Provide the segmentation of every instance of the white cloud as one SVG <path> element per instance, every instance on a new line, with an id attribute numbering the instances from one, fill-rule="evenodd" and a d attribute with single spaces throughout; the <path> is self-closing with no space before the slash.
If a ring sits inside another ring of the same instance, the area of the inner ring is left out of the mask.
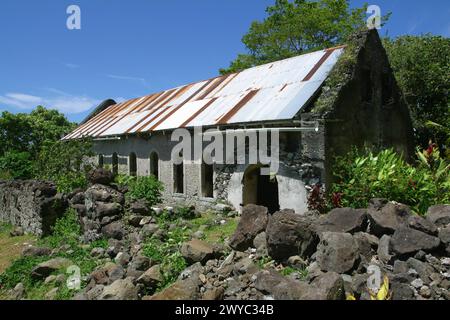
<path id="1" fill-rule="evenodd" d="M 40 97 L 22 93 L 7 93 L 4 95 L 0 95 L 0 104 L 1 104 L 7 107 L 14 107 L 25 110 L 29 110 L 34 109 L 37 105 L 42 105 L 47 108 L 56 109 L 66 114 L 75 114 L 84 112 L 98 105 L 101 101 L 97 99 L 86 96 L 76 96 L 54 89 L 47 89 L 55 94 L 50 97 Z"/>
<path id="2" fill-rule="evenodd" d="M 138 82 L 144 86 L 148 86 L 148 84 L 145 78 L 135 77 L 129 76 L 125 76 L 109 74 L 106 76 L 112 79 L 121 80 Z"/>
<path id="3" fill-rule="evenodd" d="M 80 68 L 80 66 L 76 64 L 70 63 L 65 63 L 64 66 L 68 67 L 66 68 L 75 69 Z"/>
<path id="4" fill-rule="evenodd" d="M 11 106 L 22 109 L 27 109 L 31 106 L 35 107 L 37 105 L 41 104 L 44 100 L 40 97 L 35 96 L 21 93 L 8 93 L 3 96 L 0 96 L 0 103 L 5 105 L 7 106 Z"/>

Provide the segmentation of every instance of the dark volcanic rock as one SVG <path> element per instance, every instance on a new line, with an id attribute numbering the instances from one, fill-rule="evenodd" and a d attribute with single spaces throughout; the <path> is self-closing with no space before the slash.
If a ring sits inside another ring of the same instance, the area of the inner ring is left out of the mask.
<path id="1" fill-rule="evenodd" d="M 312 217 L 297 215 L 293 210 L 283 210 L 270 216 L 266 231 L 267 239 L 267 247 L 269 255 L 276 260 L 285 260 L 292 256 L 298 255 L 303 258 L 307 258 L 315 252 L 319 239 L 315 230 L 314 221 Z"/>
<path id="2" fill-rule="evenodd" d="M 251 204 L 243 207 L 242 215 L 236 230 L 229 242 L 230 247 L 234 249 L 239 251 L 243 251 L 252 246 L 254 238 L 260 233 L 265 230 L 268 222 L 268 208 Z"/>
<path id="3" fill-rule="evenodd" d="M 326 232 L 322 234 L 320 243 L 317 252 L 317 261 L 322 271 L 331 271 L 339 273 L 345 273 L 351 271 L 355 265 L 359 255 L 358 244 L 351 234 L 345 233 Z"/>
<path id="4" fill-rule="evenodd" d="M 408 219 L 411 215 L 411 211 L 409 207 L 405 205 L 390 202 L 378 210 L 368 210 L 369 217 L 370 223 L 370 233 L 380 237 L 386 234 L 393 234 L 397 228 L 398 228 L 402 225 L 406 224 Z"/>
<path id="5" fill-rule="evenodd" d="M 190 264 L 198 262 L 204 263 L 209 259 L 213 258 L 214 254 L 214 250 L 212 246 L 205 242 L 197 239 L 193 239 L 188 242 L 184 243 L 181 247 L 180 251 L 182 255 L 186 260 Z"/>
<path id="6" fill-rule="evenodd" d="M 101 168 L 97 168 L 92 170 L 87 174 L 87 180 L 92 184 L 97 184 L 108 185 L 114 180 L 114 176 L 112 172 L 108 170 Z"/>
<path id="7" fill-rule="evenodd" d="M 421 250 L 425 252 L 431 252 L 439 248 L 440 242 L 439 238 L 429 235 L 420 231 L 405 227 L 400 227 L 394 234 L 391 239 L 392 251 L 399 257 L 403 257 L 412 256 Z"/>
<path id="8" fill-rule="evenodd" d="M 102 234 L 108 239 L 113 238 L 111 239 L 121 240 L 124 236 L 125 233 L 123 225 L 121 222 L 114 222 L 107 225 L 102 228 Z"/>
<path id="9" fill-rule="evenodd" d="M 366 230 L 368 221 L 366 210 L 362 209 L 342 208 L 336 208 L 331 211 L 327 214 L 320 217 L 317 228 L 318 231 L 323 232 L 334 232 L 353 233 Z"/>
<path id="10" fill-rule="evenodd" d="M 429 208 L 427 212 L 426 218 L 431 222 L 437 226 L 440 227 L 444 227 L 449 224 L 450 224 L 450 205 L 437 205 Z"/>

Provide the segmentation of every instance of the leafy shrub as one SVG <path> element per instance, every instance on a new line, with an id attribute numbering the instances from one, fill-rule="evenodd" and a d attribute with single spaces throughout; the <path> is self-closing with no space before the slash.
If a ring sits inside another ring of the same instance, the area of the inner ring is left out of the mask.
<path id="1" fill-rule="evenodd" d="M 63 245 L 77 246 L 79 243 L 79 238 L 81 234 L 81 228 L 76 211 L 71 208 L 65 212 L 64 216 L 57 220 L 52 230 L 52 235 L 42 239 L 41 242 L 53 248 L 57 248 Z"/>
<path id="2" fill-rule="evenodd" d="M 92 139 L 87 138 L 78 140 L 60 141 L 44 144 L 36 162 L 36 177 L 43 180 L 49 180 L 55 182 L 58 188 L 58 191 L 68 193 L 77 188 L 84 188 L 87 184 L 86 174 L 93 168 L 88 161 L 88 157 L 93 156 L 92 147 Z"/>
<path id="3" fill-rule="evenodd" d="M 23 152 L 9 151 L 4 154 L 0 159 L 0 166 L 1 178 L 6 179 L 28 179 L 32 177 L 33 168 L 33 164 L 31 160 L 31 155 L 27 152 Z"/>
<path id="4" fill-rule="evenodd" d="M 337 180 L 332 187 L 332 201 L 335 207 L 341 206 L 359 208 L 367 207 L 369 200 L 373 198 L 384 198 L 409 205 L 416 211 L 422 214 L 426 212 L 429 206 L 436 204 L 450 202 L 450 165 L 440 158 L 438 149 L 431 145 L 429 149 L 417 153 L 419 160 L 416 166 L 412 166 L 404 161 L 401 156 L 390 149 L 376 154 L 367 150 L 362 153 L 354 150 L 346 156 L 337 158 L 334 174 Z"/>
<path id="5" fill-rule="evenodd" d="M 143 199 L 147 200 L 151 206 L 161 202 L 161 197 L 163 189 L 163 184 L 153 176 L 147 176 L 137 177 L 120 175 L 116 177 L 116 182 L 121 185 L 128 187 L 128 191 L 127 195 L 131 200 Z"/>

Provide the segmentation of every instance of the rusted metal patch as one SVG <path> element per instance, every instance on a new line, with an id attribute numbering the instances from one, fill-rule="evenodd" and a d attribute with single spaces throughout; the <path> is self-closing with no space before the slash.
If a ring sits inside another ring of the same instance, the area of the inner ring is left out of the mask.
<path id="1" fill-rule="evenodd" d="M 120 111 L 118 111 L 109 119 L 107 121 L 96 128 L 95 128 L 89 133 L 94 136 L 95 136 L 97 132 L 101 131 L 102 132 L 106 131 L 105 130 L 101 130 L 106 126 L 111 127 L 121 119 L 121 117 L 116 115 L 120 112 L 127 109 L 128 108 L 134 103 L 138 101 L 140 99 L 134 99 L 129 101 L 123 105 Z M 126 114 L 130 113 L 130 111 L 129 110 Z"/>
<path id="2" fill-rule="evenodd" d="M 206 88 L 213 80 L 208 80 L 204 85 L 188 98 L 172 110 L 166 115 L 151 127 L 148 131 L 152 131 L 163 122 L 177 111 L 182 107 Z M 142 130 L 142 129 L 151 122 L 147 122 L 146 125 L 142 126 L 138 131 Z"/>
<path id="3" fill-rule="evenodd" d="M 204 99 L 213 91 L 229 77 L 227 76 L 223 76 L 219 78 L 206 90 L 206 91 L 199 96 L 196 100 L 202 100 Z"/>
<path id="4" fill-rule="evenodd" d="M 259 92 L 259 89 L 258 89 L 250 91 L 248 94 L 246 94 L 244 98 L 239 101 L 232 109 L 219 120 L 216 124 L 227 124 L 230 119 L 244 106 Z"/>
<path id="5" fill-rule="evenodd" d="M 314 66 L 311 70 L 302 81 L 305 82 L 305 81 L 309 81 L 314 75 L 317 71 L 323 64 L 331 55 L 333 53 L 334 49 L 330 50 L 327 50 L 323 56 L 321 58 Z"/>
<path id="6" fill-rule="evenodd" d="M 172 89 L 174 90 L 169 90 L 171 91 L 169 95 L 165 94 L 164 97 L 162 97 L 153 103 L 152 103 L 150 107 L 145 108 L 143 109 L 151 110 L 150 113 L 140 120 L 127 130 L 126 131 L 125 133 L 129 133 L 138 126 L 144 122 L 144 121 L 149 120 L 147 123 L 152 122 L 155 117 L 149 118 L 153 115 L 159 110 L 165 106 L 166 106 L 166 101 L 170 101 L 171 99 L 171 94 L 177 89 Z M 183 88 L 179 89 L 182 90 Z"/>
<path id="7" fill-rule="evenodd" d="M 105 113 L 104 114 L 100 113 L 99 117 L 95 117 L 89 121 L 83 126 L 79 128 L 81 130 L 77 130 L 75 133 L 76 136 L 81 136 L 98 123 L 104 120 L 105 119 L 116 110 L 121 108 L 120 107 L 124 104 L 123 103 L 119 103 L 107 109 Z"/>
<path id="8" fill-rule="evenodd" d="M 219 98 L 217 97 L 216 97 L 212 99 L 201 108 L 188 119 L 182 124 L 181 123 L 180 128 L 186 127 L 190 122 L 191 122 L 199 115 L 203 112 Z"/>

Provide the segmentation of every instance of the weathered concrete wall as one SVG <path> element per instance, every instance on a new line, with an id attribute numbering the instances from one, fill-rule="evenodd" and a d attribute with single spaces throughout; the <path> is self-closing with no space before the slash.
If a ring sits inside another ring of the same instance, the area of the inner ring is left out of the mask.
<path id="1" fill-rule="evenodd" d="M 171 157 L 171 151 L 178 142 L 172 142 L 170 132 L 166 134 L 155 134 L 149 137 L 130 137 L 117 140 L 97 141 L 94 146 L 95 153 L 104 155 L 104 165 L 111 165 L 112 154 L 117 152 L 119 159 L 119 173 L 129 174 L 128 162 L 130 153 L 135 153 L 137 158 L 137 174 L 141 176 L 150 175 L 150 154 L 155 151 L 159 157 L 159 179 L 165 186 L 164 196 L 165 204 L 172 205 L 180 204 L 187 205 L 195 205 L 200 208 L 213 207 L 218 201 L 230 203 L 239 212 L 243 203 L 243 177 L 250 165 L 247 154 L 245 164 L 233 165 L 214 165 L 213 189 L 214 198 L 203 198 L 202 193 L 202 175 L 201 165 L 192 161 L 184 160 L 184 194 L 174 194 L 174 167 Z M 279 196 L 280 209 L 292 209 L 299 213 L 307 211 L 307 199 L 308 191 L 317 183 L 322 183 L 324 172 L 324 147 L 323 128 L 318 132 L 292 133 L 290 139 L 286 139 L 285 133 L 280 133 L 280 150 L 279 171 L 276 176 L 278 184 Z"/>
<path id="2" fill-rule="evenodd" d="M 0 181 L 0 221 L 12 224 L 23 228 L 25 232 L 31 233 L 40 236 L 49 234 L 57 218 L 61 216 L 64 212 L 67 204 L 61 194 L 57 194 L 56 186 L 51 183 L 35 181 Z"/>
<path id="3" fill-rule="evenodd" d="M 351 79 L 340 91 L 331 112 L 327 117 L 326 122 L 325 142 L 327 175 L 326 182 L 332 183 L 332 167 L 336 156 L 346 154 L 353 146 L 360 147 L 366 146 L 373 149 L 393 148 L 398 152 L 409 158 L 414 154 L 413 145 L 413 129 L 408 107 L 397 84 L 386 53 L 377 32 L 372 31 L 365 34 L 363 44 L 359 51 L 356 64 Z"/>

